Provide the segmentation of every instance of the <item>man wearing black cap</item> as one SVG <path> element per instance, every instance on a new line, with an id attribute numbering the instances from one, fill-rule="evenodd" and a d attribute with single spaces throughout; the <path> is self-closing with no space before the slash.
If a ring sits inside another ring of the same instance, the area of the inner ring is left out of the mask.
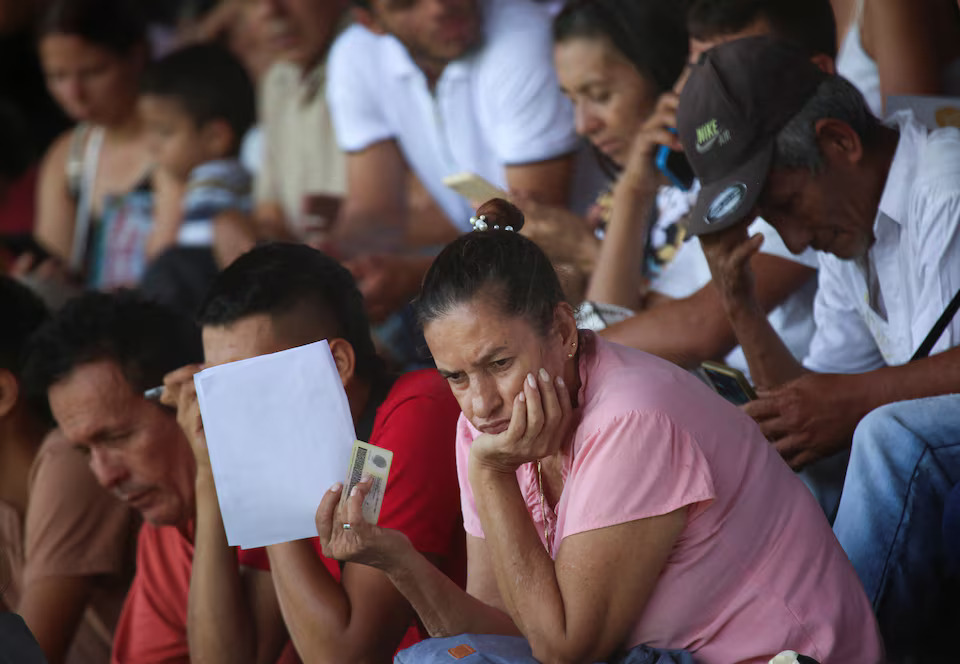
<path id="1" fill-rule="evenodd" d="M 690 220 L 692 232 L 700 236 L 729 317 L 760 389 L 760 398 L 745 406 L 787 462 L 798 469 L 848 448 L 853 438 L 853 448 L 835 531 L 866 586 L 892 654 L 919 651 L 917 643 L 927 643 L 922 629 L 936 624 L 938 582 L 934 556 L 940 541 L 939 515 L 944 494 L 960 477 L 960 396 L 892 404 L 863 417 L 887 403 L 957 392 L 960 382 L 960 319 L 949 321 L 939 338 L 933 329 L 939 318 L 949 319 L 948 305 L 960 286 L 960 132 L 952 128 L 929 132 L 909 113 L 896 114 L 884 125 L 872 117 L 860 94 L 844 79 L 822 73 L 801 52 L 767 38 L 750 38 L 710 50 L 694 69 L 680 99 L 678 132 L 704 190 Z M 815 315 L 817 331 L 802 365 L 790 355 L 756 306 L 748 260 L 762 242 L 747 237 L 745 221 L 762 214 L 794 253 L 812 247 L 822 252 Z M 935 357 L 912 360 L 930 343 Z"/>

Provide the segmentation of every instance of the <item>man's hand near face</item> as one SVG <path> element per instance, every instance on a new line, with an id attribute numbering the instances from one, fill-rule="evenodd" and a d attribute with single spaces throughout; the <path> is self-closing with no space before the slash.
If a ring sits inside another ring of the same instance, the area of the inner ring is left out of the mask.
<path id="1" fill-rule="evenodd" d="M 191 445 L 196 461 L 198 474 L 211 472 L 208 452 L 193 376 L 205 367 L 200 364 L 190 364 L 164 376 L 164 391 L 160 399 L 161 403 L 172 408 L 176 409 L 178 422 Z"/>
<path id="2" fill-rule="evenodd" d="M 275 662 L 287 638 L 269 573 L 240 570 L 236 550 L 228 545 L 218 499 L 193 377 L 205 367 L 200 364 L 190 364 L 165 375 L 161 403 L 176 409 L 178 422 L 190 443 L 196 462 L 196 514 L 193 564 L 189 594 L 187 631 L 191 654 L 198 660 L 232 662 Z M 211 624 L 217 624 L 220 630 L 210 629 Z"/>
<path id="3" fill-rule="evenodd" d="M 741 223 L 719 232 L 700 236 L 701 247 L 710 267 L 712 278 L 728 312 L 756 307 L 755 282 L 753 272 L 750 266 L 750 259 L 759 252 L 764 240 L 761 234 L 749 236 L 747 223 Z"/>

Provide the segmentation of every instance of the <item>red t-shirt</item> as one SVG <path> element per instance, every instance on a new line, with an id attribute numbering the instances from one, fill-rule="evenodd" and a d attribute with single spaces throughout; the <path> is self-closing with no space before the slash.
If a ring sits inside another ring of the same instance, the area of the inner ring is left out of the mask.
<path id="1" fill-rule="evenodd" d="M 164 662 L 168 664 L 189 664 L 190 660 L 186 633 L 188 596 L 194 548 L 193 543 L 175 527 L 144 524 L 139 532 L 137 558 L 137 571 L 123 607 L 116 629 L 111 660 L 112 664 L 138 664 L 152 662 Z"/>
<path id="2" fill-rule="evenodd" d="M 440 557 L 442 570 L 462 586 L 465 582 L 466 556 L 456 466 L 456 426 L 460 410 L 445 381 L 435 370 L 423 370 L 401 375 L 377 410 L 370 442 L 395 453 L 378 524 L 405 533 L 418 551 Z M 116 629 L 112 664 L 145 664 L 149 662 L 188 663 L 187 608 L 194 544 L 174 527 L 157 527 L 145 524 L 139 535 L 136 574 Z M 269 563 L 264 548 L 239 551 L 241 565 L 268 571 Z M 416 625 L 412 625 L 398 649 L 408 647 L 427 635 Z M 335 579 L 340 580 L 339 562 L 320 557 Z M 314 544 L 320 556 L 320 544 L 315 538 Z"/>
<path id="3" fill-rule="evenodd" d="M 456 470 L 456 430 L 460 409 L 445 380 L 434 370 L 422 370 L 407 373 L 398 378 L 377 411 L 369 443 L 394 452 L 378 525 L 403 532 L 419 552 L 439 557 L 441 570 L 463 587 L 466 579 L 466 546 L 459 501 L 459 488 Z M 262 570 L 270 569 L 265 548 L 240 551 L 240 564 Z M 411 646 L 428 636 L 419 623 L 413 623 L 397 650 Z M 323 557 L 318 538 L 313 538 L 313 545 L 334 579 L 340 580 L 339 562 Z"/>

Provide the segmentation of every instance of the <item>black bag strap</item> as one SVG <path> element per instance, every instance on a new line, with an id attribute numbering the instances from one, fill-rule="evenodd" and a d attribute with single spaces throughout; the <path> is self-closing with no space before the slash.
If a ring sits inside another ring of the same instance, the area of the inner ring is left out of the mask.
<path id="1" fill-rule="evenodd" d="M 958 290 L 930 331 L 911 358 L 911 361 L 927 357 L 960 307 L 960 290 Z"/>

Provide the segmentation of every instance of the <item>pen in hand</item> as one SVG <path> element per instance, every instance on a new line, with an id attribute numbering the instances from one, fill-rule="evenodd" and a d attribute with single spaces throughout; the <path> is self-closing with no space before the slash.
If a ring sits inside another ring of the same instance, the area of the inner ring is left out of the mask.
<path id="1" fill-rule="evenodd" d="M 143 395 L 145 399 L 159 402 L 162 396 L 165 388 L 161 385 L 146 390 Z"/>

